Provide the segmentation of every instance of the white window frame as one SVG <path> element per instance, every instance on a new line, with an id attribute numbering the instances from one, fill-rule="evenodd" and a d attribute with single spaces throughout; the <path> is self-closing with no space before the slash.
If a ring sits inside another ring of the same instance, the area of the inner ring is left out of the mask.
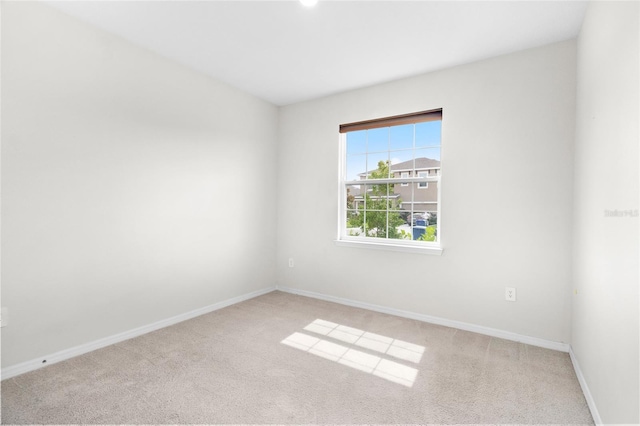
<path id="1" fill-rule="evenodd" d="M 410 174 L 409 172 L 401 172 L 400 175 L 401 178 L 409 178 Z M 404 182 L 400 184 L 402 185 L 401 186 L 405 187 L 409 186 L 409 184 L 408 182 Z"/>
<path id="2" fill-rule="evenodd" d="M 420 182 L 418 183 L 417 184 L 417 188 L 420 189 L 427 189 L 429 185 L 428 182 Z M 429 176 L 429 172 L 427 171 L 422 171 L 417 173 L 419 177 L 425 176 L 427 177 Z"/>
<path id="3" fill-rule="evenodd" d="M 443 251 L 441 227 L 442 220 L 441 209 L 442 202 L 441 198 L 442 152 L 442 140 L 440 146 L 440 171 L 433 176 L 419 177 L 398 178 L 394 177 L 386 179 L 366 179 L 367 185 L 384 184 L 414 184 L 433 182 L 437 182 L 437 222 L 436 227 L 438 238 L 435 242 L 380 238 L 363 236 L 352 236 L 347 234 L 346 219 L 347 208 L 346 203 L 346 188 L 350 185 L 364 185 L 365 181 L 361 179 L 350 181 L 346 180 L 347 167 L 346 160 L 346 133 L 339 133 L 339 168 L 338 191 L 339 196 L 338 209 L 338 234 L 334 244 L 340 246 L 405 252 L 437 255 L 441 255 Z"/>

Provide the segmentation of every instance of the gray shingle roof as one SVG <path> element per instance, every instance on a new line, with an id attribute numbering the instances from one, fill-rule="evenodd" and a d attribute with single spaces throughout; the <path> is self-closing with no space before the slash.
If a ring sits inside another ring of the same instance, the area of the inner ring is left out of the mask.
<path id="1" fill-rule="evenodd" d="M 440 166 L 440 161 L 428 158 L 423 157 L 415 159 L 415 169 L 435 168 Z M 413 160 L 410 160 L 391 165 L 391 171 L 407 169 L 413 169 L 414 165 L 413 164 Z"/>
<path id="2" fill-rule="evenodd" d="M 420 157 L 415 159 L 415 169 L 420 170 L 430 168 L 436 168 L 440 167 L 440 161 L 424 157 Z M 403 162 L 391 165 L 391 171 L 404 170 L 413 170 L 414 164 L 414 160 L 409 160 Z M 362 176 L 370 173 L 378 169 L 374 169 L 367 172 L 363 172 L 358 175 Z"/>

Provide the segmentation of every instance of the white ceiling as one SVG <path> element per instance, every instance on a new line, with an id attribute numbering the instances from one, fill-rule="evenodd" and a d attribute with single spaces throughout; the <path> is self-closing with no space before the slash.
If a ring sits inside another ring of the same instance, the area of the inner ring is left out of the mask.
<path id="1" fill-rule="evenodd" d="M 315 8 L 306 8 L 296 1 L 197 1 L 175 0 L 171 1 L 57 1 L 48 3 L 63 11 L 176 61 L 278 105 L 285 105 L 512 52 L 577 37 L 587 5 L 584 1 L 368 1 L 321 0 Z"/>

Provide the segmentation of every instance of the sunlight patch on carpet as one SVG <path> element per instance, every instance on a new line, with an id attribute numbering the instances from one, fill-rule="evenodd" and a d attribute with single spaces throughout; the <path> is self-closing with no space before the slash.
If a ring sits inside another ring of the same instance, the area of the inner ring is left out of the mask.
<path id="1" fill-rule="evenodd" d="M 392 360 L 358 350 L 352 346 L 356 346 L 406 361 L 418 363 L 424 351 L 424 347 L 399 340 L 318 319 L 304 328 L 304 330 L 338 340 L 351 346 L 346 346 L 305 333 L 295 332 L 280 343 L 338 363 L 408 387 L 412 387 L 417 376 L 418 370 Z"/>
<path id="2" fill-rule="evenodd" d="M 419 363 L 425 350 L 424 346 L 414 344 L 393 338 L 372 333 L 338 324 L 320 319 L 317 319 L 304 328 L 305 330 L 333 338 L 337 340 L 394 357 L 406 361 Z"/>

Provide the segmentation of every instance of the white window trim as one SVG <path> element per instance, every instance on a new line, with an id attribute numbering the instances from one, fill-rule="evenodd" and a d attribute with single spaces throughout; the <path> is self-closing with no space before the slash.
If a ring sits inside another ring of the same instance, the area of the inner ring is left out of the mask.
<path id="1" fill-rule="evenodd" d="M 354 237 L 358 240 L 342 239 L 333 240 L 337 246 L 368 249 L 393 251 L 441 256 L 443 252 L 443 248 L 439 246 L 427 246 L 428 243 L 423 243 L 419 246 L 413 246 L 407 245 L 411 241 L 402 242 L 402 244 L 396 244 L 384 242 L 368 241 L 368 239 L 363 237 Z"/>
<path id="2" fill-rule="evenodd" d="M 405 171 L 401 172 L 400 173 L 400 177 L 404 179 L 405 178 L 409 178 L 410 173 L 408 172 L 403 172 Z M 409 185 L 409 183 L 408 182 L 404 182 L 400 184 L 402 185 L 400 186 L 404 187 L 408 187 Z"/>
<path id="3" fill-rule="evenodd" d="M 345 181 L 341 180 L 346 176 L 346 133 L 340 133 L 339 138 L 339 161 L 338 184 L 339 201 L 338 206 L 338 231 L 335 246 L 392 251 L 441 256 L 444 250 L 441 235 L 441 224 L 442 220 L 441 211 L 441 172 L 426 178 L 408 178 L 409 183 L 428 181 L 440 182 L 437 186 L 437 214 L 438 220 L 436 226 L 438 242 L 420 242 L 409 240 L 384 239 L 371 237 L 354 237 L 346 234 L 346 186 L 350 184 L 359 185 L 366 184 L 400 183 L 403 178 L 375 179 L 361 179 L 353 181 Z"/>
<path id="4" fill-rule="evenodd" d="M 427 189 L 429 185 L 429 183 L 427 182 L 421 182 L 417 183 L 417 188 L 420 189 Z M 429 177 L 429 172 L 420 171 L 417 173 L 419 177 Z M 424 186 L 420 186 L 423 184 L 424 184 Z"/>

